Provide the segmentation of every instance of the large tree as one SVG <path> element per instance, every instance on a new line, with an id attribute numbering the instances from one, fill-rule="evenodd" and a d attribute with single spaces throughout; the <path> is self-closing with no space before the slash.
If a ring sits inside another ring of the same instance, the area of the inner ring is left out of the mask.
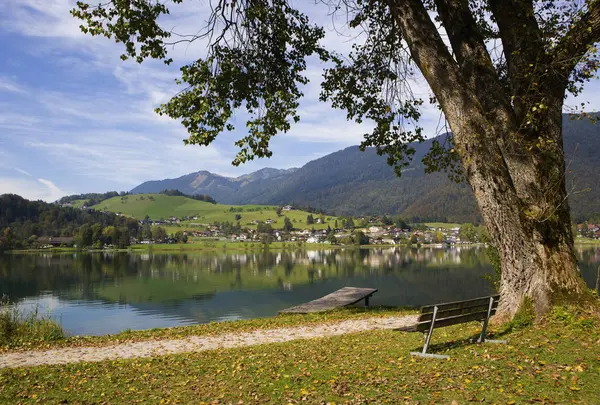
<path id="1" fill-rule="evenodd" d="M 270 156 L 269 140 L 301 119 L 297 113 L 303 85 L 308 82 L 305 72 L 309 58 L 318 58 L 326 63 L 321 98 L 346 111 L 350 120 L 372 122 L 374 130 L 366 134 L 362 147 L 375 146 L 399 172 L 415 153 L 408 143 L 424 139 L 418 123 L 424 101 L 413 96 L 409 84 L 418 70 L 433 92 L 429 102 L 439 106 L 453 133 L 445 143 L 436 142 L 424 161 L 429 170 L 447 169 L 453 177 L 464 176 L 472 188 L 494 245 L 498 249 L 502 265 L 500 314 L 511 318 L 526 296 L 532 298 L 537 314 L 545 313 L 557 297 L 576 299 L 585 292 L 574 253 L 566 186 L 562 134 L 563 105 L 567 92 L 577 93 L 598 68 L 594 45 L 600 38 L 600 0 L 322 0 L 330 5 L 330 13 L 344 13 L 348 18 L 347 30 L 357 30 L 357 42 L 349 56 L 321 46 L 325 31 L 287 0 L 211 0 L 208 22 L 200 24 L 196 33 L 174 33 L 161 26 L 161 16 L 169 12 L 164 2 L 149 0 L 110 0 L 95 7 L 81 2 L 72 13 L 83 21 L 82 30 L 93 35 L 105 35 L 125 44 L 123 59 L 157 58 L 171 64 L 166 49 L 175 43 L 202 40 L 208 43 L 207 55 L 181 68 L 181 91 L 157 111 L 181 121 L 190 134 L 185 143 L 209 145 L 220 132 L 234 130 L 233 114 L 237 109 L 247 114 L 247 135 L 235 143 L 241 149 L 233 163 L 237 165 L 257 156 Z"/>

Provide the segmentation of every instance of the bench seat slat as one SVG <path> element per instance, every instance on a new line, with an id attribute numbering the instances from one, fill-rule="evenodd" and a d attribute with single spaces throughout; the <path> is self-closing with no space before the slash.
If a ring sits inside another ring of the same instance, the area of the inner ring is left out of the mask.
<path id="1" fill-rule="evenodd" d="M 450 317 L 443 319 L 436 319 L 434 326 L 435 328 L 448 326 L 474 321 L 482 321 L 486 319 L 487 315 L 487 310 L 483 311 Z M 429 330 L 431 325 L 431 321 L 427 321 L 417 324 L 416 327 L 417 331 L 425 331 Z M 497 310 L 493 308 L 490 315 L 494 315 Z"/>
<path id="2" fill-rule="evenodd" d="M 456 309 L 438 310 L 436 318 L 436 324 L 438 320 L 450 317 L 467 314 L 480 312 L 488 310 L 489 306 L 489 300 L 485 303 Z M 418 323 L 427 321 L 431 321 L 433 317 L 433 313 L 423 313 L 419 316 Z M 494 301 L 491 309 L 496 309 L 498 305 L 498 301 Z"/>
<path id="3" fill-rule="evenodd" d="M 488 297 L 484 297 L 468 300 L 458 301 L 440 304 L 436 305 L 430 305 L 422 307 L 420 311 L 422 313 L 426 313 L 433 312 L 434 307 L 437 306 L 439 311 L 454 309 L 459 309 L 465 307 L 482 304 L 489 303 L 490 296 L 486 296 Z M 495 302 L 499 300 L 499 295 L 492 296 Z"/>

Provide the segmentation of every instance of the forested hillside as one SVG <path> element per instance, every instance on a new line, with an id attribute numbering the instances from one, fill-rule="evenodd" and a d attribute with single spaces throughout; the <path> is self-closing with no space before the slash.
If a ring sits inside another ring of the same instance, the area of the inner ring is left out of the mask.
<path id="1" fill-rule="evenodd" d="M 105 235 L 108 242 L 123 245 L 129 245 L 129 236 L 137 232 L 138 224 L 135 220 L 109 213 L 105 213 L 58 206 L 40 201 L 29 201 L 17 195 L 9 194 L 0 195 L 0 251 L 11 249 L 25 248 L 34 245 L 39 237 L 66 237 L 78 239 L 77 243 L 81 246 L 90 246 L 95 234 Z"/>
<path id="2" fill-rule="evenodd" d="M 132 192 L 158 192 L 166 188 L 176 188 L 183 192 L 209 194 L 222 204 L 274 204 L 279 205 L 291 203 L 316 207 L 337 215 L 401 215 L 408 219 L 424 221 L 479 222 L 480 218 L 474 198 L 468 185 L 450 182 L 445 173 L 425 174 L 421 158 L 429 148 L 431 140 L 421 144 L 415 145 L 416 153 L 412 165 L 398 178 L 386 162 L 385 157 L 378 156 L 372 147 L 363 152 L 356 147 L 350 147 L 310 162 L 301 168 L 288 171 L 267 169 L 234 179 L 216 175 L 205 171 L 190 174 L 177 179 L 149 182 L 134 188 Z M 600 211 L 600 127 L 588 120 L 571 120 L 565 115 L 564 126 L 564 148 L 566 153 L 568 168 L 567 180 L 573 217 L 579 222 L 596 217 Z"/>

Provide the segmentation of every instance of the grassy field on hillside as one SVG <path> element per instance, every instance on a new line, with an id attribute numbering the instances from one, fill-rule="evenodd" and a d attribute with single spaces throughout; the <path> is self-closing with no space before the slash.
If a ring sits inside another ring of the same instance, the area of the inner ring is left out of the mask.
<path id="1" fill-rule="evenodd" d="M 118 196 L 104 201 L 93 207 L 97 210 L 109 211 L 141 219 L 147 215 L 152 219 L 167 219 L 172 216 L 180 218 L 184 216 L 197 216 L 198 220 L 186 221 L 182 222 L 179 227 L 173 226 L 169 227 L 169 232 L 186 229 L 192 229 L 199 224 L 210 224 L 216 222 L 236 222 L 236 214 L 241 216 L 240 223 L 243 227 L 256 228 L 252 221 L 265 221 L 269 219 L 276 221 L 271 225 L 275 230 L 283 227 L 285 215 L 291 220 L 294 228 L 303 229 L 309 228 L 326 229 L 328 225 L 334 228 L 336 218 L 331 216 L 325 216 L 326 223 L 322 224 L 306 225 L 306 220 L 308 212 L 296 210 L 288 211 L 283 211 L 279 218 L 276 213 L 277 206 L 246 205 L 242 206 L 215 204 L 180 196 L 168 196 L 160 194 L 140 194 L 138 195 Z M 317 214 L 312 215 L 316 219 L 321 216 Z"/>
<path id="2" fill-rule="evenodd" d="M 422 348 L 423 339 L 420 334 L 387 330 L 358 333 L 333 337 L 253 346 L 241 348 L 136 359 L 0 370 L 0 403 L 125 403 L 172 404 L 176 403 L 217 404 L 455 404 L 477 403 L 496 404 L 597 404 L 600 390 L 600 326 L 597 316 L 562 307 L 556 309 L 543 323 L 520 330 L 505 331 L 500 337 L 509 341 L 509 345 L 473 344 L 467 339 L 477 335 L 481 325 L 476 323 L 439 329 L 434 333 L 431 351 L 451 355 L 449 360 L 411 358 L 409 352 Z"/>
<path id="3" fill-rule="evenodd" d="M 425 223 L 426 226 L 434 228 L 441 228 L 446 229 L 459 228 L 463 225 L 462 224 L 456 223 L 447 223 L 437 222 L 434 222 L 430 223 Z"/>
<path id="4" fill-rule="evenodd" d="M 81 199 L 83 200 L 75 200 L 71 201 L 72 206 L 75 208 L 79 208 L 83 207 L 84 203 L 85 203 L 89 200 Z"/>

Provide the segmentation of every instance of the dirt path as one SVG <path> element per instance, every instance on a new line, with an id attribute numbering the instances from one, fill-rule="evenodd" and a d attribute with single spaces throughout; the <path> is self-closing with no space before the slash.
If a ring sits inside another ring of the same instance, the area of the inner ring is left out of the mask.
<path id="1" fill-rule="evenodd" d="M 29 351 L 0 354 L 0 368 L 17 367 L 25 367 L 41 365 L 62 364 L 78 362 L 94 362 L 108 360 L 158 356 L 186 352 L 195 352 L 227 348 L 232 348 L 270 343 L 283 342 L 299 339 L 306 339 L 339 335 L 371 330 L 398 328 L 416 323 L 416 316 L 373 318 L 355 320 L 349 320 L 331 324 L 283 328 L 224 334 L 215 336 L 192 336 L 180 339 L 145 341 L 126 343 L 100 347 L 81 347 L 67 348 L 39 351 Z"/>

